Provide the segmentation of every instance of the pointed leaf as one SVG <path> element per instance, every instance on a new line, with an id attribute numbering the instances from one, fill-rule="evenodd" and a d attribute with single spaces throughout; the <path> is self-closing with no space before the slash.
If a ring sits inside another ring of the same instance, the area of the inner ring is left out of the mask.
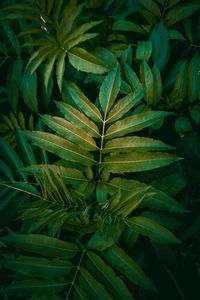
<path id="1" fill-rule="evenodd" d="M 178 243 L 178 241 L 172 233 L 168 230 L 154 221 L 150 219 L 145 217 L 140 216 L 138 217 L 133 217 L 127 220 L 126 222 L 129 227 L 139 233 L 146 236 L 154 241 L 161 243 Z"/>
<path id="2" fill-rule="evenodd" d="M 113 297 L 114 299 L 119 300 L 124 299 L 129 300 L 133 299 L 133 298 L 126 286 L 120 277 L 116 275 L 112 268 L 104 262 L 102 258 L 94 253 L 89 251 L 87 253 L 90 263 L 88 266 L 89 270 L 95 277 L 97 279 L 105 286 Z"/>
<path id="3" fill-rule="evenodd" d="M 106 157 L 104 163 L 103 161 L 102 166 L 112 173 L 134 172 L 137 172 L 146 171 L 162 167 L 177 161 L 179 159 L 174 155 L 166 153 L 162 153 L 156 152 L 157 153 L 143 152 L 145 153 L 132 152 L 134 153 L 113 155 L 109 157 Z"/>
<path id="4" fill-rule="evenodd" d="M 117 138 L 107 142 L 103 150 L 105 152 L 122 152 L 139 151 L 143 152 L 154 151 L 161 151 L 173 149 L 174 148 L 158 140 L 153 139 L 149 138 L 134 136 L 135 137 L 131 137 Z"/>
<path id="5" fill-rule="evenodd" d="M 146 61 L 143 61 L 140 66 L 140 72 L 141 80 L 145 89 L 145 92 L 144 97 L 148 105 L 150 105 L 153 103 L 154 95 L 154 82 L 153 75 L 151 69 Z"/>
<path id="6" fill-rule="evenodd" d="M 66 88 L 73 100 L 76 104 L 87 116 L 93 120 L 98 122 L 102 122 L 102 117 L 100 112 L 97 107 L 93 104 L 73 82 L 68 82 L 70 81 L 66 82 L 65 81 Z"/>
<path id="7" fill-rule="evenodd" d="M 20 88 L 23 98 L 24 101 L 28 108 L 33 112 L 38 112 L 37 93 L 37 74 L 35 73 L 31 75 L 29 71 L 27 70 L 26 70 L 23 75 L 21 83 Z"/>
<path id="8" fill-rule="evenodd" d="M 65 64 L 66 52 L 63 51 L 63 52 L 59 54 L 56 67 L 56 74 L 58 86 L 60 91 L 62 91 L 62 85 L 63 79 L 65 68 Z"/>
<path id="9" fill-rule="evenodd" d="M 141 269 L 135 262 L 132 258 L 131 258 L 120 248 L 116 245 L 115 245 L 110 248 L 102 252 L 101 251 L 101 256 L 111 265 L 118 271 L 124 275 L 128 280 L 142 287 L 142 288 L 149 289 L 157 292 L 156 288 L 149 278 L 147 277 Z"/>
<path id="10" fill-rule="evenodd" d="M 44 235 L 40 234 L 19 234 L 12 232 L 12 233 L 6 236 L 0 238 L 0 240 L 1 240 L 10 246 L 29 252 L 38 254 L 49 257 L 53 257 L 65 259 L 75 256 L 78 251 L 78 249 L 74 244 L 58 239 Z"/>
<path id="11" fill-rule="evenodd" d="M 108 115 L 106 122 L 108 124 L 119 119 L 125 114 L 132 108 L 138 104 L 142 98 L 144 94 L 144 92 L 143 88 L 141 88 L 136 91 L 136 92 L 128 94 L 128 95 L 118 101 L 111 110 Z"/>
<path id="12" fill-rule="evenodd" d="M 159 69 L 159 70 L 163 70 L 168 61 L 169 55 L 169 41 L 168 32 L 166 28 L 165 27 L 163 20 L 161 20 L 160 23 L 156 24 L 156 25 L 151 33 L 150 37 L 150 41 L 151 39 L 153 45 L 153 49 L 152 58 L 155 64 Z"/>
<path id="13" fill-rule="evenodd" d="M 120 89 L 121 81 L 120 72 L 119 67 L 115 67 L 107 76 L 103 82 L 100 88 L 99 97 L 99 101 L 100 103 L 105 116 L 107 116 L 108 113 L 114 102 L 115 101 Z"/>
<path id="14" fill-rule="evenodd" d="M 81 48 L 76 47 L 72 49 L 71 48 L 68 52 L 69 61 L 72 65 L 72 66 L 78 70 L 85 72 L 97 74 L 101 74 L 106 72 L 107 71 L 107 67 L 99 60 L 93 55 L 85 50 Z"/>
<path id="15" fill-rule="evenodd" d="M 85 268 L 81 267 L 80 270 L 81 275 L 79 279 L 80 285 L 86 292 L 91 299 L 103 300 L 102 299 L 108 300 L 112 300 L 112 298 L 105 289 L 103 285 L 96 280 Z"/>
<path id="16" fill-rule="evenodd" d="M 154 124 L 158 121 L 170 114 L 169 113 L 162 111 L 148 111 L 146 112 L 137 114 L 126 118 L 122 120 L 115 123 L 108 128 L 106 132 L 105 138 L 108 139 L 115 137 L 122 136 L 126 134 L 136 132 L 141 130 Z"/>
<path id="17" fill-rule="evenodd" d="M 67 103 L 56 102 L 56 106 L 57 105 L 59 109 L 70 122 L 84 130 L 87 133 L 93 137 L 100 137 L 99 130 L 95 123 L 93 122 L 84 115 L 70 105 L 66 104 Z"/>
<path id="18" fill-rule="evenodd" d="M 84 149 L 90 151 L 94 151 L 98 149 L 96 145 L 96 143 L 93 138 L 86 133 L 82 131 L 76 126 L 64 119 L 59 117 L 53 117 L 49 115 L 42 115 L 42 120 L 47 126 L 56 131 L 57 134 L 65 138 L 70 141 L 79 145 Z"/>
<path id="19" fill-rule="evenodd" d="M 32 141 L 33 143 L 39 147 L 56 155 L 65 160 L 73 161 L 82 163 L 84 165 L 89 166 L 94 164 L 95 162 L 92 155 L 70 142 L 65 139 L 52 134 L 38 131 L 34 131 L 36 132 L 27 132 L 25 133 L 28 139 Z"/>

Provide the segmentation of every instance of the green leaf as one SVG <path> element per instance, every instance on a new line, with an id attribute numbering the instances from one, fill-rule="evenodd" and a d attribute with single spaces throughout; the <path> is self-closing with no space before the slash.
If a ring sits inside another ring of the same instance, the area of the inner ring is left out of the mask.
<path id="1" fill-rule="evenodd" d="M 78 170 L 73 168 L 68 168 L 61 166 L 50 164 L 35 164 L 37 165 L 32 165 L 22 169 L 21 171 L 26 174 L 33 175 L 38 175 L 43 176 L 45 169 L 50 170 L 54 173 L 61 177 L 65 183 L 71 184 L 75 184 L 87 181 L 87 180 L 81 171 Z"/>
<path id="2" fill-rule="evenodd" d="M 25 134 L 29 140 L 30 140 L 37 146 L 56 155 L 65 160 L 74 161 L 82 163 L 83 165 L 90 166 L 94 164 L 95 162 L 92 155 L 77 146 L 69 141 L 65 139 L 52 134 L 38 131 L 34 131 L 36 132 L 26 132 Z"/>
<path id="3" fill-rule="evenodd" d="M 41 196 L 40 194 L 34 186 L 26 182 L 18 182 L 12 181 L 14 182 L 1 182 L 0 184 L 14 190 L 19 191 L 32 196 L 41 198 Z"/>
<path id="4" fill-rule="evenodd" d="M 130 109 L 137 105 L 140 101 L 142 98 L 144 94 L 144 91 L 142 87 L 135 92 L 133 92 L 129 94 L 123 98 L 118 101 L 111 110 L 108 115 L 106 122 L 106 124 L 108 124 L 119 119 L 125 114 L 130 111 Z"/>
<path id="5" fill-rule="evenodd" d="M 134 32 L 144 35 L 146 34 L 145 30 L 140 26 L 137 24 L 129 21 L 123 20 L 117 20 L 119 21 L 115 21 L 112 26 L 112 30 L 119 31 L 127 31 Z"/>
<path id="6" fill-rule="evenodd" d="M 54 65 L 57 58 L 62 52 L 62 50 L 56 48 L 51 55 L 48 56 L 48 59 L 45 66 L 44 75 L 44 82 L 46 90 L 48 90 L 48 86 L 51 74 L 52 74 Z"/>
<path id="7" fill-rule="evenodd" d="M 143 235 L 146 236 L 152 240 L 161 243 L 178 243 L 178 241 L 172 233 L 168 230 L 154 221 L 150 219 L 145 217 L 140 216 L 138 217 L 133 217 L 127 220 L 126 223 L 132 230 L 134 230 Z"/>
<path id="8" fill-rule="evenodd" d="M 101 300 L 103 299 L 108 300 L 112 300 L 112 298 L 108 293 L 102 284 L 97 281 L 85 268 L 81 267 L 80 270 L 80 274 L 79 281 L 80 285 L 82 288 L 91 299 L 97 299 Z"/>
<path id="9" fill-rule="evenodd" d="M 180 192 L 183 189 L 187 182 L 185 175 L 181 172 L 177 172 L 170 175 L 168 175 L 153 181 L 151 184 L 157 189 L 173 197 L 174 196 Z"/>
<path id="10" fill-rule="evenodd" d="M 161 20 L 154 28 L 152 32 L 151 31 L 150 40 L 152 41 L 153 49 L 152 58 L 155 64 L 158 68 L 159 70 L 163 70 L 168 61 L 169 55 L 169 41 L 168 32 L 164 24 L 163 20 Z"/>
<path id="11" fill-rule="evenodd" d="M 12 232 L 7 236 L 1 237 L 0 240 L 4 242 L 8 245 L 25 251 L 38 254 L 49 257 L 54 257 L 63 259 L 67 259 L 72 257 L 76 255 L 78 251 L 78 248 L 74 244 L 58 239 L 44 235 L 40 234 L 19 234 Z"/>
<path id="12" fill-rule="evenodd" d="M 107 142 L 103 150 L 105 152 L 125 152 L 136 151 L 140 152 L 157 151 L 161 151 L 170 150 L 174 148 L 158 140 L 142 137 L 134 136 L 132 137 L 117 138 Z"/>
<path id="13" fill-rule="evenodd" d="M 136 132 L 141 130 L 154 124 L 158 121 L 170 114 L 169 113 L 162 111 L 148 111 L 146 112 L 137 114 L 126 118 L 122 120 L 118 121 L 109 127 L 106 132 L 105 138 L 108 139 L 115 137 L 122 136 L 126 134 Z"/>
<path id="14" fill-rule="evenodd" d="M 62 277 L 68 275 L 73 266 L 70 262 L 66 261 L 56 260 L 49 260 L 45 258 L 34 257 L 28 256 L 20 256 L 16 258 L 16 257 L 8 255 L 3 255 L 4 259 L 0 259 L 0 263 L 6 268 L 21 274 L 32 277 L 34 276 L 37 277 Z"/>
<path id="15" fill-rule="evenodd" d="M 145 89 L 144 99 L 145 99 L 148 105 L 152 105 L 154 97 L 154 80 L 153 75 L 151 69 L 146 61 L 143 61 L 140 66 L 140 72 L 141 80 Z"/>
<path id="16" fill-rule="evenodd" d="M 66 288 L 67 284 L 69 284 L 64 281 L 53 280 L 47 279 L 49 280 L 41 280 L 32 279 L 28 280 L 20 281 L 13 283 L 12 283 L 5 288 L 7 289 L 5 289 L 8 294 L 20 296 L 41 295 L 51 295 L 54 293 L 59 292 Z"/>
<path id="17" fill-rule="evenodd" d="M 127 80 L 131 86 L 131 87 L 133 90 L 137 90 L 142 88 L 142 84 L 139 79 L 135 72 L 134 71 L 128 64 L 124 64 L 124 69 L 125 75 L 127 79 Z"/>
<path id="18" fill-rule="evenodd" d="M 190 103 L 192 103 L 196 100 L 200 98 L 199 93 L 200 77 L 199 72 L 200 60 L 200 56 L 198 52 L 196 52 L 196 53 L 192 58 L 189 64 L 188 69 L 188 99 Z"/>
<path id="19" fill-rule="evenodd" d="M 167 26 L 169 27 L 192 15 L 194 13 L 200 8 L 200 4 L 196 2 L 188 2 L 190 3 L 185 3 L 177 5 L 169 10 L 168 11 L 165 17 L 165 18 L 167 21 Z"/>
<path id="20" fill-rule="evenodd" d="M 36 113 L 38 112 L 37 93 L 37 74 L 35 73 L 31 75 L 29 71 L 27 70 L 26 70 L 23 75 L 20 87 L 21 92 L 25 103 L 30 110 Z"/>
<path id="21" fill-rule="evenodd" d="M 139 2 L 142 6 L 148 10 L 155 16 L 159 18 L 161 14 L 160 8 L 159 7 L 156 3 L 157 2 L 151 1 L 151 2 L 148 0 L 139 0 Z"/>
<path id="22" fill-rule="evenodd" d="M 102 117 L 100 112 L 96 106 L 89 100 L 77 86 L 73 83 L 68 81 L 64 83 L 66 87 L 67 90 L 75 103 L 76 103 L 77 107 L 81 107 L 80 108 L 87 116 L 93 120 L 101 123 L 102 121 Z"/>
<path id="23" fill-rule="evenodd" d="M 65 63 L 66 53 L 64 50 L 63 52 L 59 54 L 57 61 L 56 69 L 56 73 L 57 81 L 60 92 L 62 91 L 62 86 L 64 74 L 65 68 Z"/>
<path id="24" fill-rule="evenodd" d="M 42 120 L 47 126 L 56 131 L 57 134 L 65 138 L 70 141 L 79 145 L 84 149 L 90 151 L 94 151 L 98 149 L 98 148 L 94 139 L 85 132 L 81 131 L 79 127 L 76 126 L 64 119 L 59 117 L 53 117 L 49 115 L 42 115 Z"/>
<path id="25" fill-rule="evenodd" d="M 21 80 L 21 75 L 23 67 L 23 62 L 20 58 L 12 63 L 10 68 L 8 69 L 7 82 L 7 90 L 8 100 L 10 105 L 13 112 L 17 113 L 18 104 L 19 96 L 19 88 Z"/>
<path id="26" fill-rule="evenodd" d="M 0 153 L 4 160 L 12 170 L 16 172 L 19 171 L 19 173 L 24 180 L 26 180 L 26 175 L 25 177 L 22 173 L 21 175 L 20 169 L 23 168 L 23 164 L 18 155 L 9 144 L 5 142 L 1 137 L 0 139 Z"/>
<path id="27" fill-rule="evenodd" d="M 84 130 L 86 132 L 93 137 L 100 137 L 99 130 L 95 123 L 93 122 L 84 115 L 70 105 L 66 104 L 67 103 L 56 102 L 56 104 L 61 112 L 63 113 L 67 120 L 71 121 L 70 122 Z"/>
<path id="28" fill-rule="evenodd" d="M 102 252 L 101 251 L 101 256 L 111 265 L 118 271 L 124 275 L 129 281 L 142 287 L 143 288 L 152 290 L 156 292 L 156 288 L 152 282 L 144 273 L 141 269 L 135 262 L 132 258 L 131 258 L 120 248 L 116 245 L 115 245 L 110 248 Z"/>
<path id="29" fill-rule="evenodd" d="M 37 162 L 33 151 L 31 147 L 23 133 L 19 128 L 16 133 L 16 137 L 19 149 L 20 149 L 20 154 L 23 158 L 23 162 L 24 161 L 26 165 L 36 164 Z"/>
<path id="30" fill-rule="evenodd" d="M 152 69 L 152 72 L 154 84 L 154 107 L 156 107 L 158 103 L 159 103 L 162 96 L 163 87 L 162 86 L 162 80 L 160 72 L 156 65 L 154 65 Z"/>
<path id="31" fill-rule="evenodd" d="M 121 300 L 122 299 L 133 300 L 133 298 L 126 286 L 120 277 L 116 275 L 112 268 L 103 261 L 101 257 L 92 252 L 88 251 L 87 256 L 89 259 L 90 264 L 88 266 L 89 270 L 95 277 L 97 279 L 105 286 L 113 297 L 115 299 Z"/>
<path id="32" fill-rule="evenodd" d="M 84 292 L 82 288 L 81 288 L 76 284 L 74 284 L 74 300 L 89 300 L 88 295 Z"/>
<path id="33" fill-rule="evenodd" d="M 152 46 L 152 42 L 150 41 L 138 41 L 136 51 L 136 59 L 139 60 L 144 61 L 142 60 L 148 61 L 151 56 L 152 50 L 153 50 Z"/>
<path id="34" fill-rule="evenodd" d="M 138 172 L 151 170 L 162 167 L 177 161 L 180 158 L 178 158 L 174 155 L 173 155 L 166 153 L 162 153 L 156 152 L 158 153 L 144 152 L 145 153 L 137 152 L 132 152 L 134 153 L 124 154 L 116 154 L 109 157 L 106 157 L 105 160 L 102 164 L 102 166 L 112 173 L 134 172 Z"/>
<path id="35" fill-rule="evenodd" d="M 115 242 L 111 233 L 103 232 L 102 234 L 97 231 L 96 231 L 87 243 L 87 248 L 90 249 L 101 251 L 102 251 L 112 246 L 114 243 Z"/>
<path id="36" fill-rule="evenodd" d="M 93 55 L 85 50 L 81 48 L 76 47 L 72 49 L 71 48 L 68 52 L 69 61 L 72 65 L 72 66 L 78 70 L 89 73 L 100 74 L 104 73 L 107 71 L 107 67 L 99 60 Z"/>
<path id="37" fill-rule="evenodd" d="M 121 83 L 120 71 L 118 66 L 117 66 L 108 74 L 106 78 L 103 82 L 100 88 L 99 97 L 99 101 L 101 105 L 105 117 L 106 117 L 110 109 L 114 103 L 119 92 Z"/>

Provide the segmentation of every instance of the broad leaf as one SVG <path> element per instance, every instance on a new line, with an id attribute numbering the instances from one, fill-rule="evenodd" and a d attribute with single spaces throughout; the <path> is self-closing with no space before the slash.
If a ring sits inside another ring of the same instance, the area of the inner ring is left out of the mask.
<path id="1" fill-rule="evenodd" d="M 121 79 L 120 74 L 119 67 L 115 67 L 112 72 L 111 71 L 103 82 L 100 89 L 99 96 L 99 101 L 101 105 L 105 117 L 106 117 L 110 109 L 114 103 L 119 92 L 120 87 L 121 83 Z"/>
<path id="2" fill-rule="evenodd" d="M 141 130 L 154 124 L 158 121 L 170 114 L 169 113 L 162 111 L 150 111 L 138 114 L 126 118 L 113 124 L 107 129 L 105 137 L 106 139 L 110 139 L 114 137 L 122 136 L 126 134 L 136 132 Z"/>
<path id="3" fill-rule="evenodd" d="M 102 257 L 111 265 L 118 271 L 124 275 L 128 280 L 144 288 L 156 291 L 156 289 L 154 285 L 151 281 L 144 273 L 141 269 L 135 262 L 132 258 L 131 258 L 120 248 L 116 245 L 115 245 L 101 253 Z"/>
<path id="4" fill-rule="evenodd" d="M 107 71 L 107 67 L 99 60 L 93 55 L 85 50 L 81 48 L 76 48 L 76 47 L 68 51 L 69 62 L 73 65 L 72 66 L 78 70 L 89 73 L 100 74 L 104 73 Z"/>
<path id="5" fill-rule="evenodd" d="M 112 268 L 103 261 L 101 257 L 92 252 L 88 251 L 87 254 L 90 263 L 88 266 L 89 270 L 99 281 L 103 283 L 115 300 L 116 299 L 120 300 L 122 299 L 133 300 L 133 298 L 130 293 L 126 286 L 120 277 L 116 275 Z"/>
<path id="6" fill-rule="evenodd" d="M 49 237 L 45 235 L 33 234 L 17 234 L 13 232 L 12 233 L 6 236 L 0 238 L 0 240 L 4 242 L 8 245 L 29 252 L 38 254 L 49 257 L 53 257 L 65 259 L 75 256 L 78 251 L 78 248 L 74 244 L 60 240 L 55 238 Z"/>
<path id="7" fill-rule="evenodd" d="M 133 217 L 127 220 L 126 223 L 131 229 L 136 231 L 139 233 L 148 237 L 154 241 L 161 243 L 178 243 L 178 241 L 172 233 L 168 230 L 154 221 L 150 219 L 145 217 L 140 216 L 138 217 Z"/>
<path id="8" fill-rule="evenodd" d="M 146 152 L 142 153 L 138 152 L 133 153 L 125 154 L 119 154 L 113 155 L 109 157 L 106 157 L 104 163 L 103 161 L 102 166 L 112 173 L 134 172 L 137 172 L 146 171 L 162 167 L 175 162 L 179 159 L 174 155 L 165 153 L 161 153 L 157 152 L 157 153 Z"/>
<path id="9" fill-rule="evenodd" d="M 93 157 L 89 152 L 85 151 L 69 141 L 63 138 L 57 136 L 50 133 L 46 133 L 38 131 L 34 131 L 32 132 L 27 132 L 25 133 L 28 139 L 32 141 L 34 144 L 43 149 L 52 153 L 53 153 L 61 158 L 66 160 L 79 162 L 83 164 L 84 165 L 89 166 L 95 164 Z"/>

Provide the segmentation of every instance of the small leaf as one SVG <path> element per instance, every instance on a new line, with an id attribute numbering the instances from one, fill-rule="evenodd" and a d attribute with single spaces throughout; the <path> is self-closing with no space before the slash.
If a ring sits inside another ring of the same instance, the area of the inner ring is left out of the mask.
<path id="1" fill-rule="evenodd" d="M 65 68 L 65 64 L 66 52 L 63 51 L 63 52 L 59 54 L 56 67 L 56 74 L 58 86 L 60 91 L 62 91 L 62 85 L 64 74 Z"/>
<path id="2" fill-rule="evenodd" d="M 127 80 L 131 86 L 132 90 L 137 90 L 142 88 L 142 84 L 139 79 L 135 72 L 134 71 L 128 64 L 124 64 L 124 69 L 125 75 L 127 79 Z"/>
<path id="3" fill-rule="evenodd" d="M 145 30 L 143 28 L 137 24 L 129 21 L 123 20 L 117 20 L 119 21 L 115 21 L 112 27 L 112 30 L 119 31 L 127 31 L 134 32 L 144 35 L 146 34 Z"/>

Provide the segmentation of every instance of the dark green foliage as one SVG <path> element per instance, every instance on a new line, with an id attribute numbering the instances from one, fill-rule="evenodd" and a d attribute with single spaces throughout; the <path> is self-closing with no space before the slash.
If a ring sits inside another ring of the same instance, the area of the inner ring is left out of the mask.
<path id="1" fill-rule="evenodd" d="M 200 262 L 197 247 L 199 240 L 199 171 L 200 163 L 199 150 L 200 100 L 199 11 L 200 5 L 198 1 L 154 0 L 107 1 L 95 0 L 43 0 L 5 1 L 0 4 L 0 70 L 2 75 L 0 80 L 0 225 L 0 299 L 56 300 L 83 299 L 134 299 L 139 300 L 194 299 L 199 292 L 197 281 Z"/>

